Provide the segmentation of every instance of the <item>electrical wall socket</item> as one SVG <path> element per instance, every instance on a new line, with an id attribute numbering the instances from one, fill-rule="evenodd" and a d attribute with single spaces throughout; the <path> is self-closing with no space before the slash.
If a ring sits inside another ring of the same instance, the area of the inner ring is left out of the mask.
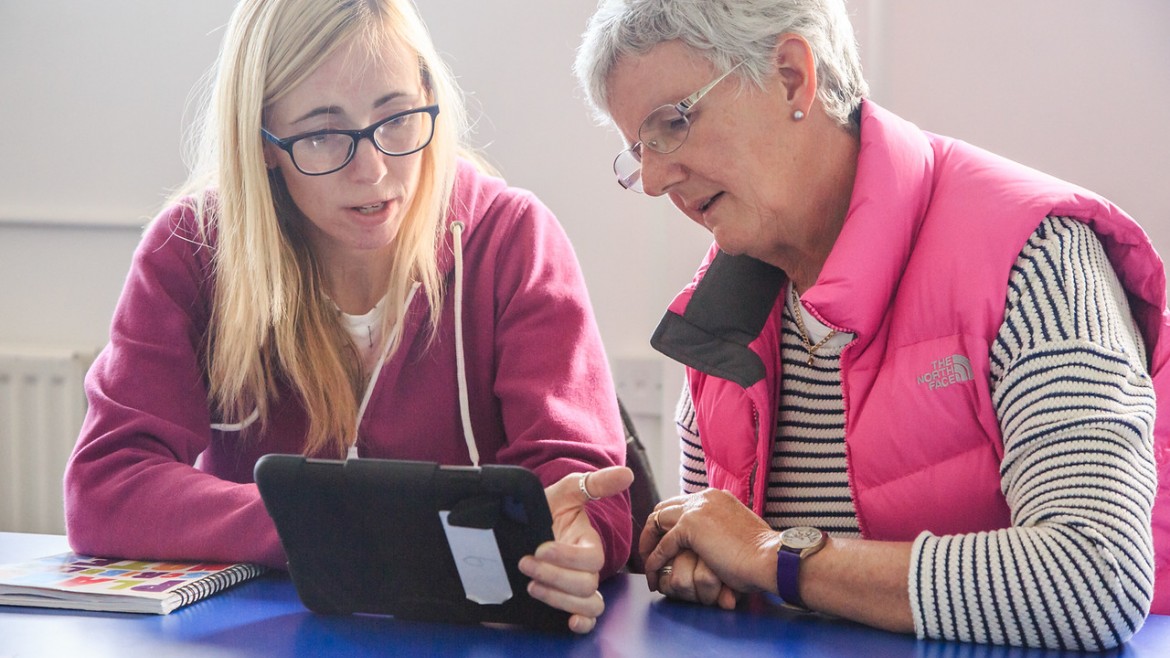
<path id="1" fill-rule="evenodd" d="M 613 374 L 617 393 L 628 413 L 635 415 L 660 417 L 663 412 L 663 360 L 645 357 L 617 358 L 613 364 Z"/>

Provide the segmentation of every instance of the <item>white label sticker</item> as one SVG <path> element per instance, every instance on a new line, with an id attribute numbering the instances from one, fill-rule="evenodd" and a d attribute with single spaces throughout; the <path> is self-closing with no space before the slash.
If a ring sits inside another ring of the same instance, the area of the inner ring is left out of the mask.
<path id="1" fill-rule="evenodd" d="M 448 520 L 449 511 L 439 511 L 440 517 L 467 599 L 480 604 L 500 604 L 510 599 L 513 595 L 502 560 L 500 551 L 492 530 L 454 526 L 449 525 Z"/>

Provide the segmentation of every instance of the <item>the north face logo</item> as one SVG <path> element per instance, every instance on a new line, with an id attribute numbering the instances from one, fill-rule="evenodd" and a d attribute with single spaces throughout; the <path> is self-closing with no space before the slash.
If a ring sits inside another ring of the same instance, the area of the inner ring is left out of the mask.
<path id="1" fill-rule="evenodd" d="M 973 377 L 972 367 L 968 358 L 959 354 L 955 354 L 932 362 L 930 371 L 921 375 L 917 379 L 917 383 L 927 385 L 930 390 L 946 387 L 955 384 L 971 381 Z"/>

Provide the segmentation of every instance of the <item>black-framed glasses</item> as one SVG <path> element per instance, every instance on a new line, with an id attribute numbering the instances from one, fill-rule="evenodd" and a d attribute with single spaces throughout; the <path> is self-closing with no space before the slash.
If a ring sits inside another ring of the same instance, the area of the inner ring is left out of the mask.
<path id="1" fill-rule="evenodd" d="M 361 130 L 318 130 L 281 139 L 261 127 L 263 137 L 288 153 L 296 169 L 306 175 L 315 176 L 329 174 L 340 170 L 352 162 L 360 139 L 369 139 L 381 153 L 391 156 L 405 156 L 419 151 L 427 146 L 433 137 L 435 120 L 439 112 L 439 105 L 433 104 L 396 113 Z"/>
<path id="2" fill-rule="evenodd" d="M 674 104 L 663 105 L 650 112 L 640 125 L 637 134 L 639 141 L 619 153 L 614 160 L 613 168 L 619 183 L 623 188 L 640 193 L 644 192 L 641 175 L 642 148 L 647 148 L 657 153 L 668 154 L 680 148 L 689 135 L 691 123 L 689 116 L 697 102 L 743 63 L 740 62 L 694 93 Z"/>

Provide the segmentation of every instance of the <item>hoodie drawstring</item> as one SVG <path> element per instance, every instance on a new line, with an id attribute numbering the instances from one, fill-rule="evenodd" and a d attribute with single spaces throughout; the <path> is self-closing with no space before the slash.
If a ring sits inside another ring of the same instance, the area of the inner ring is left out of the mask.
<path id="1" fill-rule="evenodd" d="M 211 423 L 210 427 L 212 430 L 224 432 L 239 432 L 256 422 L 259 418 L 259 409 L 255 408 L 248 417 L 241 422 L 237 423 Z"/>
<path id="2" fill-rule="evenodd" d="M 357 414 L 355 430 L 359 429 L 367 407 L 388 354 L 390 344 L 395 340 L 401 328 L 401 323 L 396 323 L 383 342 L 381 353 L 372 371 L 366 386 Z M 403 305 L 404 310 L 409 308 L 420 284 L 415 282 L 408 293 Z M 360 431 L 347 451 L 347 459 L 358 458 L 357 445 L 360 435 Z"/>
<path id="3" fill-rule="evenodd" d="M 454 270 L 454 306 L 456 363 L 460 410 L 464 435 L 472 465 L 478 467 L 480 461 L 470 419 L 464 351 L 462 313 L 463 282 L 462 233 L 465 225 L 460 221 L 455 221 L 449 226 L 453 236 L 455 265 Z"/>

